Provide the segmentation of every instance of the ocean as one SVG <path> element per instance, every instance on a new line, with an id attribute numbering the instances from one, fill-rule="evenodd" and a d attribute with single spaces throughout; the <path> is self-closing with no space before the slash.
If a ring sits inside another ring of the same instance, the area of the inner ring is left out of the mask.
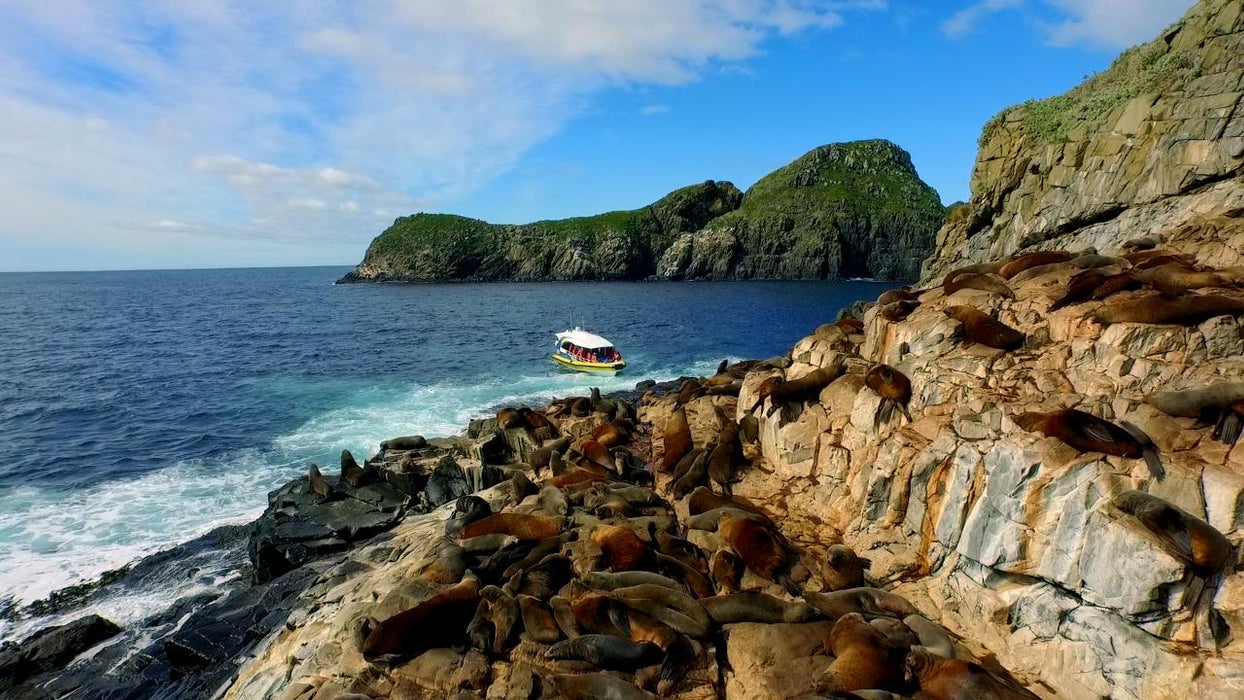
<path id="1" fill-rule="evenodd" d="M 405 285 L 332 285 L 348 267 L 301 268 L 0 274 L 0 640 L 17 638 L 50 621 L 16 613 L 31 602 L 229 524 L 245 523 L 263 512 L 267 491 L 304 472 L 313 460 L 333 471 L 341 449 L 366 458 L 388 437 L 416 433 L 431 437 L 453 434 L 502 404 L 545 401 L 554 396 L 631 388 L 638 381 L 710 373 L 721 360 L 777 356 L 856 299 L 873 299 L 893 282 L 662 282 Z M 125 590 L 93 602 L 93 608 L 124 625 L 239 574 L 236 550 L 203 553 L 155 590 Z M 628 371 L 612 378 L 566 373 L 549 361 L 555 333 L 577 324 L 610 338 L 627 358 Z"/>

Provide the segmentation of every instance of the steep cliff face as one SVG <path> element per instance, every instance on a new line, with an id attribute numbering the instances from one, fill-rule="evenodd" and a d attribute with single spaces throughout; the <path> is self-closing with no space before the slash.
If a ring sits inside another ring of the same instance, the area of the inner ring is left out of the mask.
<path id="1" fill-rule="evenodd" d="M 1025 248 L 1074 248 L 1145 235 L 1179 226 L 1204 213 L 1227 213 L 1244 207 L 1244 110 L 1239 106 L 1244 89 L 1244 12 L 1240 0 L 1204 0 L 1156 40 L 1125 52 L 1110 68 L 1062 96 L 1027 103 L 1006 110 L 985 126 L 972 181 L 972 197 L 967 210 L 950 219 L 937 235 L 937 250 L 924 266 L 925 278 L 936 278 L 958 265 L 1004 256 Z"/>
<path id="2" fill-rule="evenodd" d="M 673 279 L 717 278 L 760 279 L 830 279 L 852 277 L 912 279 L 918 275 L 921 262 L 932 252 L 934 233 L 946 217 L 937 193 L 919 178 L 907 152 L 885 140 L 874 140 L 821 146 L 760 180 L 745 193 L 740 209 L 713 220 L 703 231 L 680 237 L 661 259 L 657 276 Z"/>
<path id="3" fill-rule="evenodd" d="M 340 281 L 344 282 L 391 281 L 522 281 L 604 279 L 640 279 L 651 274 L 658 256 L 678 234 L 699 229 L 712 219 L 738 207 L 743 194 L 730 183 L 709 181 L 674 191 L 653 204 L 636 210 L 611 212 L 595 216 L 537 222 L 524 225 L 498 225 L 455 215 L 423 213 L 400 218 L 372 242 L 361 264 Z"/>
<path id="4" fill-rule="evenodd" d="M 832 279 L 845 276 L 915 279 L 945 214 L 936 193 L 919 179 L 906 152 L 885 140 L 822 146 L 760 180 L 744 195 L 730 183 L 710 181 L 676 191 L 642 209 L 521 225 L 497 225 L 454 215 L 422 214 L 401 218 L 372 242 L 362 263 L 341 282 L 639 279 L 655 276 L 666 279 Z"/>

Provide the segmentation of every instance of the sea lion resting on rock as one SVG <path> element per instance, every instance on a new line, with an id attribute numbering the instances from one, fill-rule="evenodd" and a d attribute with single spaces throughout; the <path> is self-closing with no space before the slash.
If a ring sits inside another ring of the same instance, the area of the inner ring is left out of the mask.
<path id="1" fill-rule="evenodd" d="M 1244 299 L 1220 294 L 1193 295 L 1187 294 L 1174 298 L 1158 294 L 1108 304 L 1097 312 L 1096 320 L 1104 326 L 1118 323 L 1175 324 L 1188 324 L 1199 323 L 1213 317 L 1227 315 L 1237 316 L 1244 313 Z"/>
<path id="2" fill-rule="evenodd" d="M 478 579 L 471 575 L 460 582 L 407 610 L 396 614 L 373 626 L 366 635 L 361 650 L 366 661 L 374 661 L 384 657 L 410 658 L 429 649 L 455 644 L 463 635 L 476 610 L 480 589 Z"/>
<path id="3" fill-rule="evenodd" d="M 918 636 L 920 645 L 945 658 L 955 658 L 958 654 L 954 641 L 944 628 L 920 615 L 916 614 L 903 618 L 903 623 Z"/>
<path id="4" fill-rule="evenodd" d="M 1244 382 L 1221 382 L 1210 386 L 1179 391 L 1164 391 L 1151 394 L 1146 401 L 1169 415 L 1205 419 L 1214 424 L 1213 438 L 1231 446 L 1237 442 L 1244 427 Z"/>
<path id="5" fill-rule="evenodd" d="M 921 305 L 919 301 L 898 301 L 880 306 L 879 316 L 889 322 L 896 323 L 903 321 L 917 308 Z"/>
<path id="6" fill-rule="evenodd" d="M 910 683 L 917 683 L 924 694 L 933 700 L 1039 700 L 1037 696 L 1023 689 L 998 679 L 977 663 L 964 660 L 943 658 L 917 645 L 908 652 L 904 666 L 906 680 Z"/>
<path id="7" fill-rule="evenodd" d="M 333 490 L 331 486 L 323 476 L 318 466 L 312 463 L 308 471 L 308 484 L 311 491 L 319 496 L 320 499 L 325 500 L 329 499 L 333 494 Z"/>
<path id="8" fill-rule="evenodd" d="M 664 451 L 658 465 L 660 471 L 667 472 L 677 464 L 683 456 L 690 452 L 693 446 L 692 436 L 689 427 L 685 410 L 680 406 L 671 413 L 665 424 L 663 433 Z"/>
<path id="9" fill-rule="evenodd" d="M 707 487 L 701 486 L 692 491 L 687 501 L 688 510 L 690 515 L 697 515 L 720 508 L 728 507 L 751 512 L 762 517 L 768 518 L 759 508 L 746 502 L 733 497 L 719 495 L 713 492 Z"/>
<path id="10" fill-rule="evenodd" d="M 790 563 L 786 544 L 770 530 L 767 522 L 757 520 L 750 513 L 737 512 L 723 514 L 717 522 L 717 535 L 738 554 L 748 569 L 763 579 L 779 584 L 794 596 L 802 595 L 802 590 L 791 578 L 788 571 Z"/>
<path id="11" fill-rule="evenodd" d="M 882 399 L 874 418 L 874 429 L 879 430 L 881 424 L 889 422 L 895 409 L 900 410 L 910 424 L 913 420 L 907 408 L 912 392 L 910 380 L 900 371 L 888 365 L 879 364 L 872 367 L 865 376 L 865 385 L 872 390 Z"/>
<path id="12" fill-rule="evenodd" d="M 1154 478 L 1160 481 L 1166 476 L 1157 447 L 1149 436 L 1136 426 L 1125 421 L 1120 426 L 1082 411 L 1072 408 L 1048 413 L 1032 412 L 1015 416 L 1013 420 L 1020 427 L 1030 432 L 1038 432 L 1058 439 L 1073 448 L 1082 452 L 1099 452 L 1104 454 L 1128 458 L 1143 458 Z"/>
<path id="13" fill-rule="evenodd" d="M 1013 291 L 1005 281 L 994 275 L 970 272 L 953 272 L 945 277 L 942 287 L 944 296 L 949 296 L 962 289 L 972 289 L 1000 295 L 1009 299 L 1014 299 L 1015 295 Z"/>
<path id="14" fill-rule="evenodd" d="M 426 439 L 420 435 L 413 435 L 409 436 L 404 436 L 383 441 L 380 444 L 381 450 L 406 451 L 425 448 L 428 444 Z"/>
<path id="15" fill-rule="evenodd" d="M 498 427 L 503 430 L 521 428 L 527 427 L 527 423 L 518 409 L 511 407 L 506 407 L 499 410 L 496 415 Z"/>
<path id="16" fill-rule="evenodd" d="M 879 305 L 884 305 L 899 301 L 919 301 L 918 296 L 910 291 L 906 286 L 900 288 L 886 291 L 879 296 L 875 302 Z"/>
<path id="17" fill-rule="evenodd" d="M 1235 549 L 1225 536 L 1206 522 L 1162 499 L 1147 493 L 1131 490 L 1115 496 L 1111 503 L 1120 510 L 1135 517 L 1167 547 L 1173 554 L 1193 567 L 1194 572 L 1203 577 L 1211 576 L 1224 568 L 1232 559 Z"/>
<path id="18" fill-rule="evenodd" d="M 911 603 L 901 596 L 871 587 L 860 587 L 831 592 L 805 592 L 803 596 L 808 603 L 830 619 L 836 619 L 846 614 L 856 612 L 870 617 L 879 616 L 887 616 L 899 619 L 919 613 Z"/>
<path id="19" fill-rule="evenodd" d="M 468 563 L 465 549 L 445 537 L 437 550 L 435 556 L 420 574 L 428 581 L 440 584 L 455 584 L 461 581 L 466 572 Z"/>
<path id="20" fill-rule="evenodd" d="M 1009 280 L 1025 270 L 1038 266 L 1068 261 L 1077 256 L 1067 251 L 1040 251 L 1014 257 L 999 268 L 998 275 L 1004 279 Z"/>
<path id="21" fill-rule="evenodd" d="M 711 452 L 716 446 L 716 442 L 707 444 L 705 448 L 692 462 L 685 473 L 671 484 L 671 493 L 676 498 L 681 498 L 698 486 L 702 485 L 707 475 L 708 459 Z"/>
<path id="22" fill-rule="evenodd" d="M 823 389 L 840 376 L 844 368 L 841 363 L 836 363 L 830 366 L 818 368 L 797 379 L 782 381 L 771 389 L 770 398 L 774 405 L 778 405 L 798 401 L 810 400 L 818 396 Z"/>
<path id="23" fill-rule="evenodd" d="M 966 305 L 956 305 L 943 309 L 946 315 L 959 321 L 965 337 L 970 341 L 996 349 L 1013 350 L 1022 347 L 1027 337 L 1021 332 L 1002 323 L 982 311 Z"/>
<path id="24" fill-rule="evenodd" d="M 686 520 L 686 526 L 690 529 L 709 531 L 716 530 L 724 517 L 729 515 L 738 518 L 743 518 L 763 523 L 770 523 L 769 519 L 764 516 L 732 506 L 725 506 L 691 516 Z"/>
<path id="25" fill-rule="evenodd" d="M 1238 270 L 1208 271 L 1197 271 L 1184 264 L 1172 262 L 1153 267 L 1137 270 L 1132 273 L 1135 278 L 1169 296 L 1173 296 L 1193 289 L 1225 287 L 1237 285 L 1241 280 Z"/>
<path id="26" fill-rule="evenodd" d="M 485 535 L 498 534 L 512 536 L 522 540 L 541 540 L 555 536 L 561 531 L 561 524 L 558 519 L 511 512 L 503 512 L 466 524 L 455 533 L 455 537 L 461 540 Z"/>
<path id="27" fill-rule="evenodd" d="M 663 586 L 680 592 L 683 588 L 681 584 L 672 579 L 653 572 L 645 571 L 611 572 L 589 572 L 579 578 L 583 583 L 596 589 L 611 590 L 645 584 Z"/>
<path id="28" fill-rule="evenodd" d="M 561 675 L 553 677 L 553 685 L 561 695 L 571 700 L 655 700 L 656 696 L 640 689 L 625 680 L 603 673 L 593 673 L 591 674 Z"/>
<path id="29" fill-rule="evenodd" d="M 650 557 L 648 546 L 631 528 L 602 524 L 592 529 L 591 540 L 600 547 L 612 572 L 628 571 L 637 568 Z"/>
<path id="30" fill-rule="evenodd" d="M 744 622 L 750 622 L 770 624 L 779 623 L 800 623 L 812 621 L 820 617 L 820 612 L 803 602 L 788 602 L 764 593 L 750 591 L 700 599 L 700 603 L 715 623 L 720 625 Z"/>
<path id="31" fill-rule="evenodd" d="M 680 591 L 651 584 L 642 584 L 616 589 L 611 594 L 614 599 L 630 608 L 646 614 L 677 631 L 696 638 L 703 638 L 707 636 L 711 623 L 711 619 L 703 608 L 693 599 Z"/>
<path id="32" fill-rule="evenodd" d="M 710 561 L 710 571 L 713 578 L 717 583 L 720 591 L 726 593 L 741 591 L 740 582 L 746 566 L 738 555 L 726 548 L 721 548 L 712 554 Z"/>
<path id="33" fill-rule="evenodd" d="M 555 644 L 545 652 L 546 658 L 558 660 L 579 660 L 586 661 L 600 668 L 632 671 L 639 668 L 659 663 L 663 657 L 660 648 L 649 642 L 637 643 L 609 635 L 589 634 Z"/>
<path id="34" fill-rule="evenodd" d="M 839 544 L 830 547 L 827 551 L 827 569 L 825 583 L 827 590 L 834 591 L 867 586 L 863 573 L 871 566 L 871 562 L 868 558 L 859 557 L 853 549 L 845 545 Z"/>
<path id="35" fill-rule="evenodd" d="M 517 599 L 525 635 L 535 642 L 543 644 L 552 644 L 561 639 L 562 633 L 555 619 L 553 612 L 545 603 L 534 597 L 526 595 L 517 595 Z"/>
<path id="36" fill-rule="evenodd" d="M 900 686 L 903 676 L 903 661 L 909 648 L 893 640 L 879 628 L 869 624 L 860 613 L 847 613 L 836 621 L 826 641 L 826 648 L 830 650 L 835 658 L 826 671 L 816 682 L 817 690 L 837 692 Z"/>

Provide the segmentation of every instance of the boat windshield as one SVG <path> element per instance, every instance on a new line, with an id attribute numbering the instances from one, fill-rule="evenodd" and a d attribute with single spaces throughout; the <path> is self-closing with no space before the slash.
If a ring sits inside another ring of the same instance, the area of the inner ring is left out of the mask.
<path id="1" fill-rule="evenodd" d="M 562 341 L 560 347 L 571 359 L 582 362 L 603 363 L 612 363 L 621 361 L 621 356 L 615 348 L 611 346 L 590 349 L 580 347 L 568 341 Z"/>

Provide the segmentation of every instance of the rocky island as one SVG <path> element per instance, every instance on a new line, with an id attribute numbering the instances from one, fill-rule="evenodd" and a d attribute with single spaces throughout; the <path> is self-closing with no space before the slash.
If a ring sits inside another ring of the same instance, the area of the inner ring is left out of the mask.
<path id="1" fill-rule="evenodd" d="M 187 604 L 147 630 L 138 650 L 105 621 L 88 617 L 0 652 L 0 692 L 7 697 L 204 697 L 339 700 L 439 697 L 526 698 L 1016 698 L 1223 699 L 1244 697 L 1244 446 L 1244 117 L 1244 6 L 1237 0 L 1202 0 L 1180 23 L 1067 95 L 1007 110 L 986 128 L 969 202 L 946 220 L 918 287 L 890 290 L 861 313 L 823 324 L 781 357 L 722 365 L 716 373 L 611 396 L 566 397 L 542 408 L 504 407 L 452 439 L 398 438 L 360 465 L 347 453 L 328 475 L 317 468 L 271 494 L 265 515 L 247 530 L 251 577 L 218 599 Z M 767 218 L 736 211 L 665 230 L 671 246 L 719 231 L 745 247 Z M 733 271 L 778 268 L 735 251 Z M 723 202 L 733 189 L 713 183 L 699 194 Z"/>
<path id="2" fill-rule="evenodd" d="M 340 282 L 416 282 L 681 279 L 785 279 L 818 280 L 856 277 L 909 280 L 918 277 L 920 263 L 931 253 L 935 234 L 946 216 L 937 193 L 919 179 L 908 153 L 886 140 L 824 145 L 763 178 L 742 194 L 732 183 L 710 181 L 677 190 L 646 207 L 592 216 L 519 225 L 499 225 L 448 214 L 419 214 L 400 218 L 370 244 L 363 261 Z"/>

